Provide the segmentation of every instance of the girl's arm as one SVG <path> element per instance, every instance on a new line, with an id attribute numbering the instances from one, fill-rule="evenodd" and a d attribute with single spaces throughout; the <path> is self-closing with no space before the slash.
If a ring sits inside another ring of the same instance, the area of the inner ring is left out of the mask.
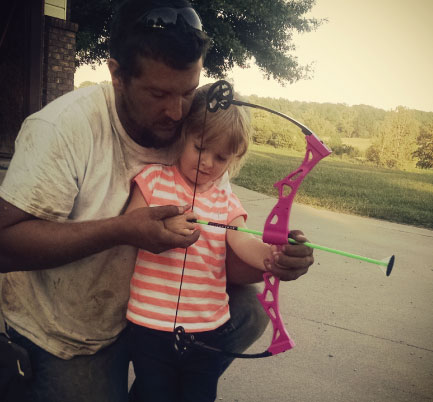
<path id="1" fill-rule="evenodd" d="M 301 231 L 297 230 L 292 230 L 289 235 L 300 244 L 288 244 L 280 247 L 268 245 L 249 233 L 227 230 L 227 253 L 226 262 L 227 282 L 233 284 L 239 285 L 260 282 L 263 280 L 263 271 L 270 272 L 281 280 L 286 281 L 296 280 L 301 276 L 308 272 L 309 267 L 314 263 L 313 249 L 301 244 L 307 240 Z M 244 220 L 240 217 L 232 221 L 230 224 L 242 227 L 246 227 Z"/>
<path id="2" fill-rule="evenodd" d="M 228 244 L 232 250 L 240 259 L 251 267 L 264 271 L 265 271 L 264 261 L 266 260 L 270 261 L 272 257 L 271 245 L 265 243 L 260 239 L 249 233 L 231 230 L 228 230 L 226 235 Z M 239 216 L 229 223 L 231 225 L 246 228 L 246 225 L 243 217 Z"/>
<path id="3" fill-rule="evenodd" d="M 133 189 L 133 191 L 128 205 L 125 211 L 125 214 L 129 213 L 136 209 L 144 207 L 148 207 L 148 205 L 146 201 L 137 184 L 134 184 Z"/>

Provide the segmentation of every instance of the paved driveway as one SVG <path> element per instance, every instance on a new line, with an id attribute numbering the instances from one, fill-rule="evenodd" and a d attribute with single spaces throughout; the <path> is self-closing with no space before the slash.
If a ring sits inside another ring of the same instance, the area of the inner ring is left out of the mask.
<path id="1" fill-rule="evenodd" d="M 308 274 L 297 281 L 282 283 L 280 298 L 282 316 L 297 345 L 294 349 L 278 356 L 260 360 L 236 360 L 220 380 L 218 400 L 258 402 L 269 401 L 324 402 L 404 402 L 433 401 L 433 231 L 371 219 L 336 213 L 295 204 L 293 208 L 290 227 L 302 229 L 311 242 L 379 259 L 395 254 L 396 261 L 392 275 L 387 277 L 374 265 L 315 250 L 315 263 Z M 249 212 L 248 227 L 262 231 L 265 218 L 277 200 L 234 186 L 236 192 Z M 250 350 L 261 351 L 269 346 L 271 332 L 267 332 Z"/>

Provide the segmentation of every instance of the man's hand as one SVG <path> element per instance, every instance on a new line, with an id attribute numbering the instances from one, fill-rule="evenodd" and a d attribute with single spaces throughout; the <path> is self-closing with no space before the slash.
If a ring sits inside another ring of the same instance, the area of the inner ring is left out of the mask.
<path id="1" fill-rule="evenodd" d="M 296 280 L 301 276 L 307 273 L 308 269 L 314 262 L 313 249 L 310 248 L 301 244 L 289 244 L 282 246 L 272 246 L 272 253 L 273 259 L 265 261 L 266 270 L 270 272 L 281 280 L 286 281 Z M 290 231 L 290 237 L 294 239 L 296 242 L 301 243 L 308 241 L 305 237 L 302 232 L 298 230 Z"/>
<path id="2" fill-rule="evenodd" d="M 190 206 L 179 207 L 173 206 L 137 208 L 124 215 L 100 220 L 79 222 L 53 222 L 39 219 L 21 210 L 0 198 L 0 273 L 15 271 L 30 270 L 54 268 L 105 250 L 118 245 L 129 245 L 142 248 L 151 252 L 157 253 L 174 248 L 185 248 L 197 241 L 200 234 L 199 229 L 188 235 L 182 235 L 174 233 L 165 227 L 165 219 L 182 214 L 190 208 Z"/>
<path id="3" fill-rule="evenodd" d="M 200 231 L 195 229 L 194 224 L 189 222 L 185 225 L 186 219 L 194 218 L 192 213 L 183 214 L 191 207 L 189 205 L 180 207 L 172 206 L 150 207 L 145 207 L 136 209 L 122 216 L 122 228 L 120 235 L 124 236 L 122 243 L 132 245 L 146 250 L 156 254 L 174 248 L 185 248 L 197 241 L 200 235 Z"/>

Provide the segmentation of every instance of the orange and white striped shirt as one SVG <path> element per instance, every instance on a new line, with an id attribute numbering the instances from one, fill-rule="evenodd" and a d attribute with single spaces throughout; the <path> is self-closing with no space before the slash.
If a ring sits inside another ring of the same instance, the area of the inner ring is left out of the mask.
<path id="1" fill-rule="evenodd" d="M 183 326 L 186 332 L 200 332 L 216 329 L 230 318 L 226 285 L 225 259 L 226 255 L 226 230 L 222 228 L 200 225 L 201 234 L 199 240 L 187 249 L 185 268 L 176 324 Z M 185 249 L 174 249 L 158 254 L 139 249 L 135 269 L 131 282 L 130 295 L 127 313 L 127 319 L 136 324 L 163 331 L 173 331 L 174 322 L 185 254 Z M 166 166 L 153 164 L 145 167 L 135 180 L 149 206 L 176 205 L 192 204 L 193 192 L 184 180 L 175 166 Z M 237 217 L 247 215 L 236 195 L 232 193 L 228 180 L 222 180 L 220 184 L 212 186 L 208 191 L 195 194 L 194 211 L 199 219 L 227 224 Z"/>

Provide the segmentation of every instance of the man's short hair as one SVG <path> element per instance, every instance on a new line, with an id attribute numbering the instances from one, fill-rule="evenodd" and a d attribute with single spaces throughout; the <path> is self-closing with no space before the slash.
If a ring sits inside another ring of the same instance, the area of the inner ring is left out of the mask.
<path id="1" fill-rule="evenodd" d="M 126 0 L 120 4 L 113 17 L 110 41 L 110 57 L 114 58 L 119 64 L 121 77 L 127 80 L 132 77 L 136 77 L 141 74 L 139 61 L 140 57 L 148 58 L 162 62 L 174 69 L 181 70 L 185 69 L 192 63 L 197 61 L 201 57 L 205 57 L 210 41 L 206 34 L 201 30 L 192 27 L 181 15 L 176 24 L 170 24 L 166 26 L 150 27 L 146 24 L 147 16 L 151 10 L 172 9 L 176 16 L 177 9 L 180 13 L 187 8 L 191 8 L 191 4 L 185 0 Z M 194 10 L 185 10 L 194 14 Z"/>

